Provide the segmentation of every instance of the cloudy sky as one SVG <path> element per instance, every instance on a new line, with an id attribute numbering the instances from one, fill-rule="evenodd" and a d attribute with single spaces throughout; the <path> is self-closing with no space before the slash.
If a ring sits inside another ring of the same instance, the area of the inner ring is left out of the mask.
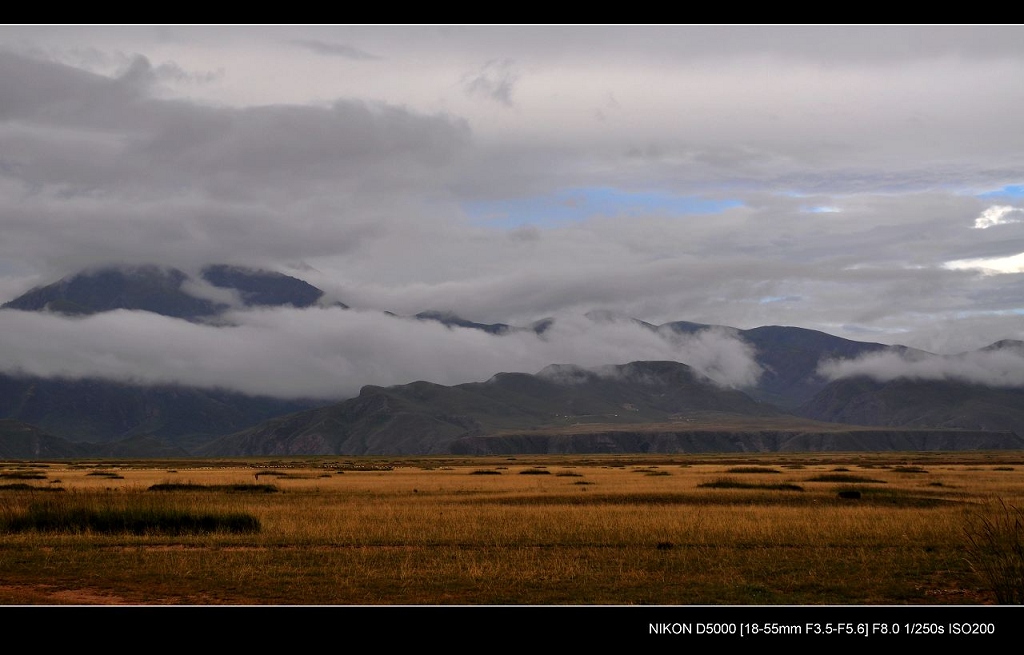
<path id="1" fill-rule="evenodd" d="M 794 27 L 148 26 L 114 27 L 0 26 L 0 300 L 96 264 L 156 263 L 190 270 L 215 261 L 270 268 L 304 278 L 356 310 L 343 319 L 328 311 L 262 313 L 238 318 L 255 350 L 269 352 L 282 342 L 316 360 L 312 343 L 338 350 L 358 342 L 360 355 L 322 366 L 365 382 L 396 383 L 444 369 L 436 360 L 468 354 L 458 366 L 432 376 L 439 382 L 467 381 L 501 370 L 536 370 L 549 363 L 652 356 L 657 343 L 619 349 L 621 334 L 606 331 L 585 354 L 555 348 L 420 333 L 385 336 L 378 313 L 450 310 L 475 321 L 524 325 L 548 316 L 574 317 L 598 308 L 656 323 L 685 320 L 747 328 L 772 324 L 807 327 L 858 340 L 896 343 L 951 354 L 1024 335 L 1024 27 Z M 210 329 L 124 313 L 93 321 L 5 316 L 0 346 L 0 368 L 82 374 L 127 365 L 136 379 L 175 366 L 224 381 L 233 364 L 208 365 L 195 344 L 238 357 Z M 153 342 L 183 344 L 164 357 Z"/>

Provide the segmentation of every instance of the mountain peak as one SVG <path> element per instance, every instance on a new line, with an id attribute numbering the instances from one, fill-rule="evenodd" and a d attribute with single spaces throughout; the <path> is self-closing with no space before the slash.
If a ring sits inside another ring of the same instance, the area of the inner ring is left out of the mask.
<path id="1" fill-rule="evenodd" d="M 192 320 L 215 316 L 232 306 L 215 298 L 205 298 L 194 294 L 195 281 L 178 268 L 147 265 L 114 265 L 85 269 L 49 285 L 35 288 L 1 307 L 26 311 L 46 311 L 76 315 L 86 315 L 121 309 L 147 311 L 170 317 Z M 202 280 L 211 286 L 235 292 L 245 306 L 281 306 L 308 307 L 317 303 L 323 295 L 323 291 L 301 280 L 276 272 L 219 264 L 206 266 L 201 273 Z"/>

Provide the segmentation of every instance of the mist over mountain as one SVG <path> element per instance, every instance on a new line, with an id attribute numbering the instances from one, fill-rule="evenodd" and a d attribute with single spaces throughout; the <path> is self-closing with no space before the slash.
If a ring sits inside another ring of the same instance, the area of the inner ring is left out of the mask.
<path id="1" fill-rule="evenodd" d="M 50 437 L 133 453 L 184 452 L 222 455 L 301 453 L 365 454 L 446 452 L 469 440 L 515 431 L 549 431 L 583 423 L 661 425 L 689 412 L 704 412 L 697 427 L 706 438 L 708 413 L 745 417 L 798 417 L 843 424 L 910 429 L 951 429 L 1023 434 L 1024 342 L 1006 339 L 976 351 L 943 356 L 900 346 L 855 341 L 800 327 L 772 326 L 744 329 L 679 320 L 658 325 L 604 309 L 579 316 L 555 315 L 523 326 L 472 321 L 450 311 L 428 310 L 406 317 L 326 302 L 323 291 L 299 278 L 255 268 L 209 264 L 193 277 L 176 268 L 153 266 L 91 268 L 6 302 L 0 320 L 9 348 L 0 352 L 0 419 L 17 420 Z M 757 437 L 798 443 L 819 428 L 805 427 L 795 436 Z M 667 437 L 662 447 L 694 448 Z M 698 447 L 732 448 L 713 439 Z M 883 443 L 913 443 L 891 435 Z M 630 442 L 619 429 L 619 446 Z M 862 433 L 850 444 L 864 444 Z M 681 434 L 678 424 L 666 434 Z"/>

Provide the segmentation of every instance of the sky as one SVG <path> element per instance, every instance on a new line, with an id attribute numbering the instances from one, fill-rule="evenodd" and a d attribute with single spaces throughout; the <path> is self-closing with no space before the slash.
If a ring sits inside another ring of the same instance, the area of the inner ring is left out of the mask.
<path id="1" fill-rule="evenodd" d="M 194 382 L 252 390 L 253 378 L 280 375 L 255 390 L 287 388 L 347 394 L 365 383 L 474 381 L 505 369 L 534 372 L 551 363 L 612 364 L 639 357 L 689 358 L 733 385 L 750 375 L 746 365 L 719 366 L 744 350 L 737 343 L 702 356 L 677 339 L 652 343 L 623 326 L 581 327 L 580 316 L 599 309 L 657 324 L 681 320 L 742 328 L 790 324 L 844 337 L 956 354 L 1024 334 L 1024 26 L 4 26 L 0 36 L 0 301 L 92 266 L 155 263 L 191 272 L 218 261 L 277 270 L 305 279 L 353 309 L 238 313 L 236 333 L 128 312 L 87 320 L 0 315 L 0 371 Z M 564 331 L 544 341 L 518 334 L 507 342 L 408 321 L 384 322 L 383 310 L 406 316 L 429 309 L 451 311 L 474 321 L 525 325 L 552 315 L 563 319 Z"/>

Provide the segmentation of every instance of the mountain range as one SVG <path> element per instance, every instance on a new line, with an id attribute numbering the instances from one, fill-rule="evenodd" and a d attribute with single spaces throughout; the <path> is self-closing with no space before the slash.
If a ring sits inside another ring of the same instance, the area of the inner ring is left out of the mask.
<path id="1" fill-rule="evenodd" d="M 141 456 L 167 456 L 172 453 L 214 456 L 301 454 L 385 454 L 519 452 L 588 452 L 811 449 L 820 450 L 1024 448 L 1024 388 L 1011 385 L 991 386 L 963 380 L 897 378 L 886 381 L 864 376 L 827 379 L 819 373 L 823 362 L 887 354 L 919 361 L 943 357 L 905 347 L 847 340 L 818 331 L 786 326 L 765 326 L 746 330 L 681 321 L 657 325 L 634 321 L 651 330 L 692 336 L 713 328 L 749 344 L 762 374 L 755 384 L 739 389 L 724 388 L 682 362 L 646 361 L 588 369 L 554 364 L 534 374 L 497 372 L 489 381 L 448 386 L 422 381 L 392 387 L 364 386 L 357 397 L 332 401 L 261 398 L 236 392 L 169 385 L 149 386 L 91 379 L 40 378 L 12 373 L 0 374 L 0 457 L 78 457 L 120 452 Z M 177 269 L 152 266 L 95 268 L 32 290 L 3 305 L 3 310 L 89 315 L 119 309 L 146 311 L 182 320 L 213 322 L 227 310 L 265 307 L 346 306 L 303 280 L 271 271 L 219 264 L 204 267 L 195 278 Z M 427 310 L 409 318 L 440 323 L 451 329 L 481 331 L 499 339 L 513 333 L 544 334 L 556 319 L 543 319 L 527 327 L 473 322 L 450 312 Z M 1024 343 L 1004 341 L 982 350 L 1024 353 Z M 597 313 L 590 320 L 608 319 Z"/>

